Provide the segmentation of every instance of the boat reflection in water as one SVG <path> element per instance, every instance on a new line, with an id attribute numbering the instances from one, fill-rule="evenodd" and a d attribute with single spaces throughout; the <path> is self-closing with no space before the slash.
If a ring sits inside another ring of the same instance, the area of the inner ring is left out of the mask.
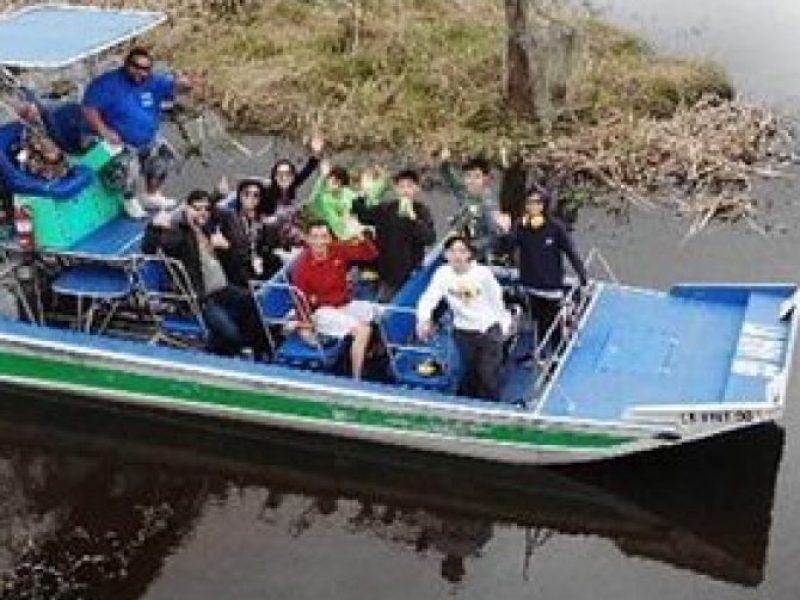
<path id="1" fill-rule="evenodd" d="M 554 535 L 594 535 L 611 540 L 626 554 L 649 558 L 751 587 L 762 581 L 777 470 L 783 447 L 783 430 L 769 425 L 665 452 L 576 468 L 518 468 L 384 450 L 377 459 L 373 447 L 277 433 L 264 442 L 264 430 L 211 431 L 206 422 L 165 423 L 149 416 L 98 411 L 76 403 L 54 405 L 40 398 L 23 398 L 4 388 L 0 405 L 0 578 L 3 597 L 138 598 L 158 575 L 165 561 L 197 525 L 208 503 L 223 503 L 240 489 L 261 490 L 265 499 L 259 518 L 274 526 L 286 526 L 289 539 L 304 536 L 329 518 L 346 523 L 342 535 L 373 536 L 441 560 L 441 575 L 450 581 L 460 581 L 499 525 L 517 525 L 525 537 L 525 571 L 536 559 L 536 549 Z"/>

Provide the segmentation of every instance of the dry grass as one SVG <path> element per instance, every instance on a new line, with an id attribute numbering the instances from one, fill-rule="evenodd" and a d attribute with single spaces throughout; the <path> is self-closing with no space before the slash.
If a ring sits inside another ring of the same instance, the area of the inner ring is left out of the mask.
<path id="1" fill-rule="evenodd" d="M 333 147 L 366 150 L 388 148 L 425 159 L 436 146 L 447 145 L 458 155 L 480 153 L 498 159 L 501 148 L 525 157 L 527 163 L 566 181 L 586 181 L 619 191 L 630 202 L 641 203 L 664 186 L 677 186 L 683 194 L 683 209 L 705 211 L 715 197 L 748 198 L 740 212 L 750 214 L 749 181 L 753 165 L 765 157 L 777 125 L 770 115 L 730 100 L 733 91 L 723 71 L 713 63 L 660 58 L 638 38 L 587 15 L 542 12 L 543 19 L 577 28 L 584 43 L 574 70 L 568 102 L 558 107 L 555 120 L 546 127 L 507 112 L 503 94 L 505 23 L 500 0 L 167 0 L 163 2 L 104 2 L 100 4 L 156 7 L 169 13 L 171 23 L 153 36 L 158 54 L 179 68 L 207 74 L 204 102 L 221 110 L 237 128 L 299 137 L 321 128 Z"/>
<path id="2" fill-rule="evenodd" d="M 504 20 L 501 2 L 494 0 L 350 0 L 250 0 L 212 1 L 171 0 L 158 5 L 172 16 L 171 25 L 155 37 L 160 53 L 180 68 L 208 72 L 208 98 L 241 128 L 295 135 L 319 124 L 335 145 L 368 148 L 379 146 L 419 150 L 443 142 L 466 153 L 479 151 L 495 157 L 500 144 L 534 146 L 542 139 L 539 125 L 516 118 L 506 110 L 503 96 Z M 563 132 L 575 124 L 601 120 L 611 110 L 661 116 L 670 114 L 682 101 L 692 101 L 711 90 L 729 89 L 717 69 L 705 64 L 680 63 L 658 58 L 633 37 L 588 18 L 570 22 L 585 32 L 587 53 L 580 65 L 579 87 L 555 126 Z"/>

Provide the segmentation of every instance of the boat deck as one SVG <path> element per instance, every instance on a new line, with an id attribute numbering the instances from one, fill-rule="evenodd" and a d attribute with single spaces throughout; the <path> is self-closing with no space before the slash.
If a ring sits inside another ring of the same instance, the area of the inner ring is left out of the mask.
<path id="1" fill-rule="evenodd" d="M 789 325 L 779 320 L 779 306 L 789 295 L 788 290 L 777 287 L 743 291 L 710 286 L 704 288 L 678 287 L 667 294 L 618 286 L 606 286 L 601 289 L 584 328 L 544 396 L 539 410 L 542 415 L 608 421 L 620 420 L 630 406 L 733 403 L 747 401 L 767 401 L 765 390 L 768 380 L 780 370 L 788 344 Z"/>

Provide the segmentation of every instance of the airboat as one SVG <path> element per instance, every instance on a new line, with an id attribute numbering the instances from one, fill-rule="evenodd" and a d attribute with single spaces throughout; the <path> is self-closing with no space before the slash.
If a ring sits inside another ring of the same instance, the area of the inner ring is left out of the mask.
<path id="1" fill-rule="evenodd" d="M 779 419 L 784 409 L 796 333 L 798 296 L 796 284 L 680 284 L 665 292 L 622 285 L 610 273 L 593 281 L 587 293 L 573 286 L 552 329 L 539 335 L 523 322 L 504 366 L 502 402 L 487 402 L 456 394 L 461 367 L 449 335 L 447 314 L 433 340 L 416 340 L 414 305 L 442 260 L 441 244 L 432 247 L 424 262 L 390 301 L 380 306 L 376 327 L 385 347 L 385 376 L 357 382 L 340 373 L 347 341 L 330 340 L 309 346 L 292 330 L 296 292 L 291 284 L 290 263 L 268 281 L 252 282 L 251 289 L 272 349 L 270 362 L 255 362 L 252 356 L 220 357 L 205 352 L 201 303 L 180 263 L 162 255 L 152 256 L 140 252 L 144 222 L 125 216 L 122 192 L 110 184 L 105 172 L 114 161 L 114 151 L 101 141 L 86 149 L 75 146 L 76 102 L 42 103 L 43 121 L 53 139 L 69 152 L 73 169 L 58 181 L 44 181 L 27 173 L 15 162 L 13 147 L 27 125 L 14 118 L 0 126 L 0 179 L 7 198 L 0 285 L 11 302 L 0 322 L 0 382 L 19 388 L 87 398 L 103 406 L 201 416 L 263 426 L 265 437 L 272 430 L 290 430 L 507 463 L 560 464 L 608 459 L 680 445 Z M 24 71 L 57 69 L 91 60 L 164 22 L 162 13 L 47 4 L 11 12 L 0 19 L 0 59 L 5 87 L 31 94 L 17 77 Z M 497 269 L 507 290 L 520 289 L 514 267 Z M 364 299 L 375 291 L 363 282 L 356 287 Z M 586 262 L 603 266 L 601 254 L 593 251 Z M 533 354 L 533 364 L 516 360 L 521 354 Z"/>

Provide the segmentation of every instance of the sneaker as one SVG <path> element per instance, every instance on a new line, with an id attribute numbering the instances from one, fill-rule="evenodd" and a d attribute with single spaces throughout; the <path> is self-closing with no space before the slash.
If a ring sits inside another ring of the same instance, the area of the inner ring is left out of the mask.
<path id="1" fill-rule="evenodd" d="M 528 410 L 528 405 L 524 398 L 518 398 L 511 401 L 510 404 L 513 407 L 519 410 Z"/>

